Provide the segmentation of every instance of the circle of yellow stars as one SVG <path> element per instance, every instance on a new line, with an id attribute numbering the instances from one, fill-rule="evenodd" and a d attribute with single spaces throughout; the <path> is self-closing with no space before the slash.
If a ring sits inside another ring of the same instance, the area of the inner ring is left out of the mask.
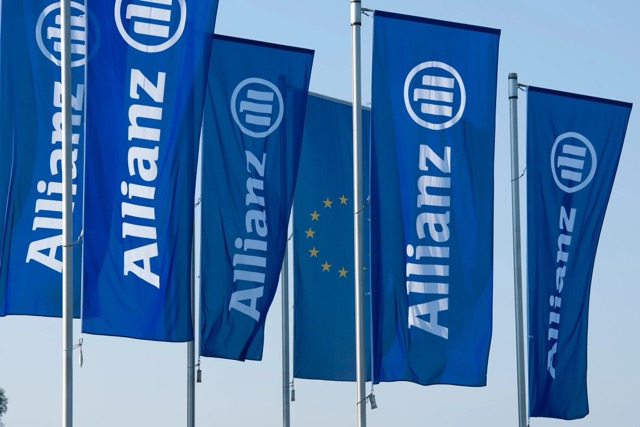
<path id="1" fill-rule="evenodd" d="M 316 232 L 311 225 L 305 232 L 306 239 L 314 239 Z M 329 264 L 328 260 L 326 260 L 321 264 L 322 272 L 331 272 L 332 264 Z M 321 214 L 315 210 L 310 214 L 312 225 L 314 221 L 320 221 Z M 324 209 L 331 209 L 334 202 L 327 197 L 326 199 L 322 201 Z M 344 266 L 337 270 L 339 274 L 339 278 L 347 278 L 348 270 L 347 271 Z M 317 258 L 320 251 L 314 246 L 309 250 L 310 257 Z M 347 205 L 348 197 L 347 199 L 344 194 L 338 198 L 340 205 Z"/>

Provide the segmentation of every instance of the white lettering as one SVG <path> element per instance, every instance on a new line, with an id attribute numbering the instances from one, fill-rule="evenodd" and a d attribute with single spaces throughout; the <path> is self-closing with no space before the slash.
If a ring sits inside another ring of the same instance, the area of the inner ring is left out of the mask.
<path id="1" fill-rule="evenodd" d="M 416 245 L 408 244 L 406 248 L 405 266 L 407 279 L 406 284 L 407 295 L 413 294 L 414 301 L 419 295 L 422 301 L 410 305 L 408 313 L 408 328 L 414 327 L 443 339 L 448 339 L 448 327 L 440 323 L 442 319 L 439 314 L 447 311 L 449 307 L 449 282 L 449 246 L 447 246 L 451 233 L 449 226 L 451 197 L 451 147 L 445 146 L 443 156 L 438 156 L 426 143 L 419 146 L 418 169 L 423 172 L 430 171 L 429 175 L 418 176 L 416 207 L 422 209 L 416 216 L 416 236 L 420 244 Z"/>
<path id="2" fill-rule="evenodd" d="M 264 287 L 262 286 L 255 288 L 236 291 L 232 293 L 229 306 L 229 311 L 234 309 L 252 318 L 257 322 L 260 317 L 260 312 L 256 309 L 257 305 L 257 300 L 263 296 L 263 291 Z M 251 301 L 247 304 L 243 303 L 243 301 Z"/>
<path id="3" fill-rule="evenodd" d="M 137 165 L 138 174 L 143 180 L 149 182 L 155 180 L 158 174 L 157 161 L 159 157 L 159 147 L 155 147 L 151 149 L 133 146 L 128 150 L 128 169 L 131 176 L 136 175 L 136 169 L 133 165 Z"/>
<path id="4" fill-rule="evenodd" d="M 62 244 L 62 187 L 61 176 L 57 180 L 53 179 L 61 174 L 62 167 L 62 114 L 60 110 L 62 106 L 62 86 L 60 82 L 53 82 L 53 89 L 52 106 L 58 110 L 53 113 L 51 120 L 52 125 L 51 140 L 52 148 L 49 159 L 49 168 L 50 176 L 36 182 L 36 189 L 42 195 L 35 201 L 32 231 L 39 233 L 33 235 L 33 239 L 28 248 L 25 262 L 35 261 L 59 273 L 62 271 L 61 250 L 59 259 L 57 250 Z M 78 128 L 82 126 L 84 99 L 84 84 L 77 84 L 75 88 L 75 94 L 72 93 L 72 110 L 78 113 L 72 115 L 72 144 L 79 144 L 80 132 Z M 76 196 L 78 185 L 74 182 L 78 175 L 76 163 L 79 155 L 78 148 L 74 148 L 71 153 L 72 161 L 72 196 Z M 76 205 L 72 201 L 72 211 Z"/>
<path id="5" fill-rule="evenodd" d="M 444 157 L 439 157 L 427 144 L 421 144 L 419 150 L 419 169 L 423 171 L 428 171 L 429 169 L 426 163 L 427 158 L 440 172 L 446 174 L 451 174 L 451 147 L 446 146 L 444 152 Z"/>
<path id="6" fill-rule="evenodd" d="M 62 245 L 62 234 L 57 235 L 32 242 L 29 246 L 27 255 L 26 262 L 33 260 L 60 273 L 62 272 L 62 261 L 57 259 L 56 255 L 57 253 L 57 248 Z M 48 250 L 48 255 L 43 254 L 44 250 Z"/>
<path id="7" fill-rule="evenodd" d="M 264 177 L 266 157 L 266 153 L 263 155 L 261 163 L 254 154 L 249 151 L 245 151 L 247 162 L 247 172 L 251 172 L 249 166 L 253 166 L 260 177 Z"/>
<path id="8" fill-rule="evenodd" d="M 166 73 L 158 71 L 157 84 L 154 85 L 147 77 L 143 75 L 141 71 L 137 69 L 131 69 L 130 98 L 137 99 L 141 98 L 137 88 L 140 88 L 149 95 L 154 102 L 163 104 L 165 87 Z"/>
<path id="9" fill-rule="evenodd" d="M 158 289 L 160 286 L 159 276 L 151 271 L 151 258 L 158 257 L 158 246 L 156 242 L 145 246 L 125 251 L 124 256 L 124 275 L 127 276 L 130 272 Z M 135 263 L 142 261 L 142 267 Z"/>
<path id="10" fill-rule="evenodd" d="M 444 327 L 438 323 L 438 313 L 448 310 L 448 298 L 444 298 L 426 303 L 415 305 L 409 307 L 409 327 L 417 327 L 432 334 L 448 340 L 448 328 Z M 429 321 L 426 321 L 418 316 L 429 316 Z"/>
<path id="11" fill-rule="evenodd" d="M 259 322 L 261 314 L 258 308 L 258 298 L 262 297 L 266 278 L 267 258 L 267 241 L 254 238 L 243 238 L 238 237 L 235 241 L 235 248 L 241 252 L 233 254 L 233 279 L 237 289 L 232 294 L 228 309 L 229 311 L 234 310 Z M 248 209 L 245 214 L 245 230 L 248 236 L 263 238 L 268 236 L 268 228 L 265 207 L 265 184 L 263 180 L 250 175 L 247 179 L 246 184 L 245 207 L 251 206 L 255 209 Z M 246 156 L 247 172 L 251 174 L 251 166 L 260 177 L 264 177 L 266 162 L 266 154 L 262 154 L 262 162 L 258 161 L 257 157 L 249 151 L 245 151 Z"/>
<path id="12" fill-rule="evenodd" d="M 154 144 L 150 146 L 131 145 L 127 153 L 127 168 L 132 182 L 121 182 L 121 192 L 126 201 L 121 202 L 122 231 L 121 237 L 130 241 L 129 247 L 135 247 L 124 252 L 124 276 L 132 273 L 149 284 L 159 289 L 161 285 L 159 275 L 155 273 L 151 262 L 159 253 L 154 201 L 156 190 L 155 184 L 159 173 L 158 162 L 160 155 L 160 147 Z M 128 111 L 129 125 L 127 139 L 135 144 L 156 143 L 160 141 L 161 133 L 160 124 L 163 114 L 162 104 L 164 100 L 166 76 L 166 72 L 158 72 L 155 85 L 138 69 L 131 69 L 130 78 L 129 97 L 141 103 L 131 104 Z"/>
<path id="13" fill-rule="evenodd" d="M 554 380 L 556 377 L 556 370 L 554 366 L 555 355 L 557 354 L 560 328 L 561 312 L 562 303 L 561 294 L 565 285 L 565 279 L 570 255 L 573 233 L 577 212 L 576 208 L 571 208 L 568 214 L 566 206 L 561 206 L 560 209 L 558 225 L 560 232 L 558 236 L 557 243 L 558 249 L 556 255 L 556 261 L 557 265 L 555 277 L 555 286 L 556 294 L 549 297 L 549 304 L 551 309 L 549 313 L 549 325 L 547 338 L 552 348 L 548 351 L 547 366 L 547 370 Z"/>

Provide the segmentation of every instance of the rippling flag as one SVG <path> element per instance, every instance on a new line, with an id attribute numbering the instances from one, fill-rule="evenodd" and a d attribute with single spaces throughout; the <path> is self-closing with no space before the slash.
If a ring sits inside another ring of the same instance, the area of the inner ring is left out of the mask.
<path id="1" fill-rule="evenodd" d="M 32 315 L 60 317 L 62 313 L 62 110 L 60 2 L 52 0 L 1 1 L 0 46 L 0 121 L 0 200 L 3 205 L 0 209 L 3 227 L 0 245 L 0 315 Z M 84 74 L 86 54 L 85 32 L 87 23 L 83 2 L 71 2 L 71 50 L 72 95 L 73 229 L 74 239 L 80 237 L 82 228 L 82 210 L 84 142 L 84 107 L 85 95 Z M 82 246 L 79 240 L 73 250 L 74 316 L 79 318 Z"/>
<path id="2" fill-rule="evenodd" d="M 204 94 L 217 1 L 191 0 L 92 0 L 88 6 L 88 14 L 96 19 L 89 27 L 90 36 L 99 31 L 103 36 L 98 47 L 88 46 L 92 56 L 88 71 L 87 136 L 85 215 L 85 256 L 83 306 L 83 331 L 87 333 L 122 336 L 152 340 L 181 342 L 193 339 L 190 291 L 195 179 Z"/>
<path id="3" fill-rule="evenodd" d="M 355 381 L 355 338 L 353 244 L 353 222 L 354 214 L 353 197 L 352 108 L 350 104 L 311 94 L 308 99 L 300 167 L 295 195 L 293 220 L 294 274 L 294 322 L 293 359 L 294 377 L 299 378 L 344 381 Z M 368 253 L 365 249 L 364 287 L 365 291 L 365 353 L 368 364 L 370 357 L 370 291 Z M 362 173 L 365 178 L 369 173 L 370 110 L 362 109 L 363 142 L 362 147 Z M 369 248 L 369 228 L 364 226 L 364 248 Z M 368 179 L 363 179 L 363 193 L 368 195 Z M 368 225 L 369 209 L 365 205 L 364 218 Z M 367 378 L 371 370 L 367 367 Z"/>
<path id="4" fill-rule="evenodd" d="M 530 416 L 569 419 L 582 418 L 588 414 L 587 381 L 587 333 L 590 286 L 597 246 L 622 147 L 632 104 L 537 88 L 529 86 L 527 97 L 527 206 L 528 264 L 529 400 Z"/>
<path id="5" fill-rule="evenodd" d="M 493 176 L 496 88 L 499 30 L 398 15 L 375 12 L 372 91 L 371 230 L 374 357 L 374 380 L 379 381 L 409 381 L 421 384 L 485 385 L 492 326 Z"/>
<path id="6" fill-rule="evenodd" d="M 215 36 L 212 49 L 214 59 L 210 67 L 204 118 L 202 176 L 202 216 L 200 353 L 204 356 L 243 360 L 260 360 L 262 356 L 265 320 L 276 291 L 287 238 L 287 229 L 298 168 L 308 89 L 314 51 L 222 36 Z"/>

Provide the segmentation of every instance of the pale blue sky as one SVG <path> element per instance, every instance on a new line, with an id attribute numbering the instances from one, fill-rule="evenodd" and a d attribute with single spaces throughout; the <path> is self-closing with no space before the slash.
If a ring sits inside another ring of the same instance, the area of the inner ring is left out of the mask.
<path id="1" fill-rule="evenodd" d="M 633 0 L 510 1 L 506 0 L 363 0 L 363 7 L 502 29 L 498 75 L 495 172 L 494 319 L 487 388 L 467 388 L 448 386 L 423 387 L 407 383 L 379 384 L 375 389 L 379 409 L 367 412 L 369 427 L 405 425 L 513 427 L 517 423 L 510 181 L 507 73 L 518 72 L 521 83 L 635 103 L 602 233 L 593 278 L 591 296 L 588 385 L 591 415 L 569 424 L 573 427 L 639 427 L 636 402 L 640 396 L 640 309 L 640 228 L 636 219 L 640 210 L 640 169 L 636 164 L 640 156 L 640 60 L 638 55 L 640 4 Z M 133 426 L 172 427 L 186 425 L 186 345 L 84 335 L 84 368 L 75 368 L 75 425 L 92 427 Z M 349 101 L 351 92 L 349 0 L 294 1 L 290 0 L 220 0 L 216 33 L 316 49 L 310 90 Z M 44 427 L 60 425 L 61 375 L 61 320 L 20 317 L 0 318 L 0 384 L 10 398 L 9 411 L 3 419 L 7 427 Z M 263 361 L 245 363 L 203 358 L 203 383 L 197 385 L 197 426 L 277 426 L 282 424 L 280 304 L 278 294 L 268 317 Z M 310 427 L 356 425 L 355 384 L 295 380 L 297 402 L 292 403 L 292 425 Z M 372 19 L 363 16 L 363 102 L 369 102 Z M 520 97 L 521 161 L 524 165 L 526 94 Z M 531 426 L 562 426 L 568 422 L 533 418 Z M 75 322 L 75 337 L 80 338 L 80 323 Z"/>

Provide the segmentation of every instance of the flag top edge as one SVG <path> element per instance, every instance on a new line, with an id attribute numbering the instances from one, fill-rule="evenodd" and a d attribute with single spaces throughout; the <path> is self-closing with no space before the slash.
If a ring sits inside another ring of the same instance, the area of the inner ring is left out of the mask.
<path id="1" fill-rule="evenodd" d="M 373 15 L 388 18 L 402 20 L 411 21 L 433 25 L 455 28 L 464 30 L 494 34 L 500 37 L 501 33 L 501 30 L 488 27 L 478 26 L 469 24 L 447 21 L 415 16 L 394 13 L 376 10 Z"/>
<path id="2" fill-rule="evenodd" d="M 188 340 L 168 338 L 144 337 L 135 336 L 132 334 L 117 333 L 103 332 L 91 332 L 81 329 L 81 334 L 85 334 L 98 337 L 98 336 L 120 338 L 129 339 L 137 341 L 148 341 L 161 343 L 176 344 L 182 344 L 187 343 L 193 341 L 193 339 Z"/>
<path id="3" fill-rule="evenodd" d="M 352 107 L 352 102 L 329 96 L 309 91 L 309 96 L 311 96 L 322 99 L 330 101 L 339 103 L 349 107 Z M 363 105 L 360 107 L 364 110 L 371 111 L 371 107 Z"/>
<path id="4" fill-rule="evenodd" d="M 298 47 L 279 44 L 274 43 L 248 39 L 224 35 L 218 34 L 214 34 L 213 37 L 214 40 L 219 40 L 237 43 L 247 44 L 259 46 L 268 48 L 272 49 L 285 50 L 309 54 L 313 56 L 316 52 L 312 49 Z"/>
<path id="5" fill-rule="evenodd" d="M 23 317 L 48 318 L 46 319 L 61 319 L 62 315 L 39 314 L 29 313 L 21 311 L 13 311 L 9 312 L 5 311 L 0 313 L 0 317 L 10 317 L 8 316 L 14 317 L 18 316 Z M 81 315 L 75 315 L 74 313 L 73 319 L 78 320 L 82 319 Z"/>
<path id="6" fill-rule="evenodd" d="M 591 102 L 604 103 L 624 107 L 631 109 L 634 104 L 627 102 L 592 96 L 556 90 L 543 88 L 532 86 L 528 86 L 527 91 L 531 91 L 545 94 L 565 97 L 577 99 Z"/>

